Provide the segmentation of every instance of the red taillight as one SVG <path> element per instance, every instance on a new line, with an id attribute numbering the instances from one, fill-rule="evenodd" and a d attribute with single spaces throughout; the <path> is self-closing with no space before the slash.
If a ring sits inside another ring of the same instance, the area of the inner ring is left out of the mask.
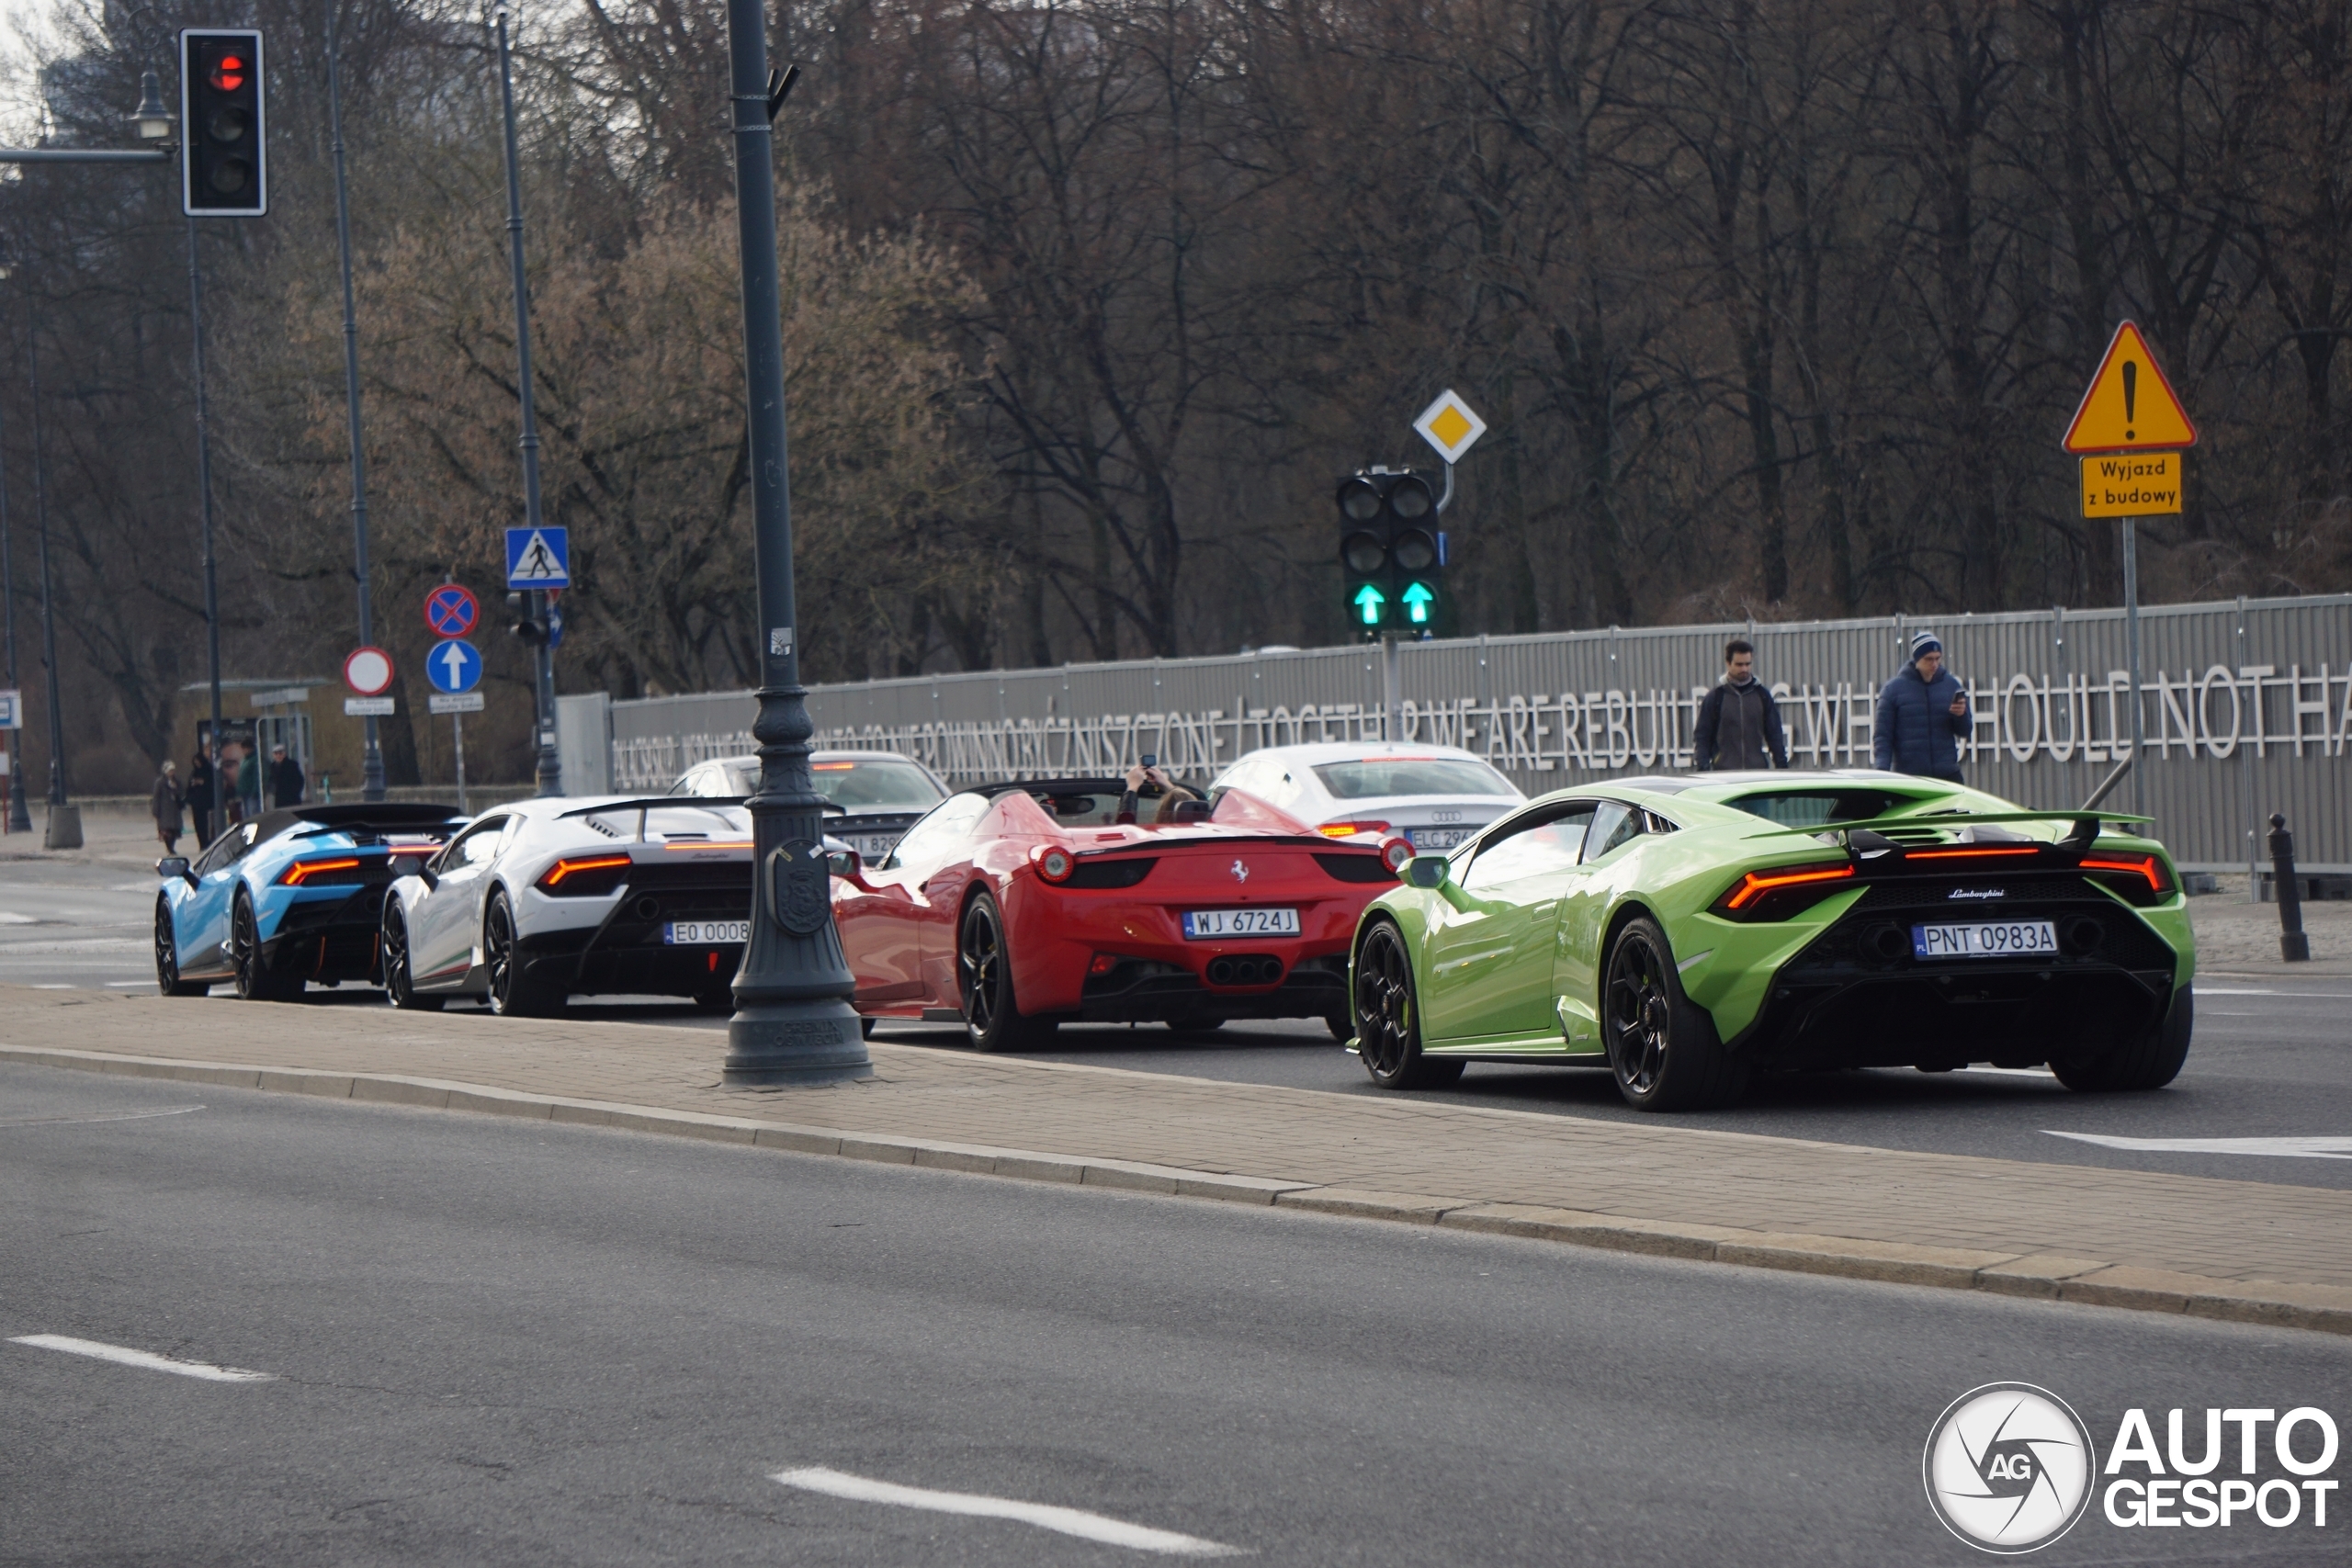
<path id="1" fill-rule="evenodd" d="M 1381 852 L 1382 859 L 1392 874 L 1401 874 L 1406 864 L 1415 858 L 1416 852 L 1412 844 L 1405 838 L 1391 838 L 1384 842 Z"/>
<path id="2" fill-rule="evenodd" d="M 1803 867 L 1767 873 L 1747 873 L 1722 901 L 1721 908 L 1729 910 L 1739 910 L 1768 893 L 1781 888 L 1849 878 L 1855 874 L 1854 865 L 1847 863 L 1835 866 Z"/>
<path id="3" fill-rule="evenodd" d="M 1074 858 L 1069 849 L 1057 845 L 1039 846 L 1031 852 L 1031 858 L 1041 878 L 1049 883 L 1058 885 L 1068 882 L 1075 868 Z"/>
<path id="4" fill-rule="evenodd" d="M 1360 834 L 1385 832 L 1390 826 L 1386 821 L 1343 821 L 1322 824 L 1317 830 L 1324 836 L 1334 838 L 1345 838 Z"/>
<path id="5" fill-rule="evenodd" d="M 1098 976 L 1110 974 L 1121 961 L 1116 954 L 1099 953 L 1092 955 L 1088 971 L 1090 976 Z"/>
<path id="6" fill-rule="evenodd" d="M 2077 863 L 2086 872 L 2104 873 L 2128 879 L 2116 890 L 2133 903 L 2147 904 L 2158 901 L 2170 894 L 2171 886 L 2163 862 L 2155 855 L 2143 856 L 2086 858 Z"/>
<path id="7" fill-rule="evenodd" d="M 300 886 L 316 883 L 356 882 L 363 878 L 357 874 L 363 862 L 355 856 L 295 862 L 282 871 L 277 881 L 282 886 Z"/>
<path id="8" fill-rule="evenodd" d="M 545 893 L 557 896 L 594 897 L 607 893 L 619 885 L 634 863 L 631 856 L 624 852 L 587 857 L 560 859 L 543 872 L 535 885 Z"/>

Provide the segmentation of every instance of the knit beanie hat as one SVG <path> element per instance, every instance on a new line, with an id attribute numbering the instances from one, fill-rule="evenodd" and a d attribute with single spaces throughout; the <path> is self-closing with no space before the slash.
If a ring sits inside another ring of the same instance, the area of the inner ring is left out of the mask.
<path id="1" fill-rule="evenodd" d="M 1941 652 L 1943 644 L 1932 631 L 1923 629 L 1914 634 L 1910 643 L 1910 656 L 1913 662 L 1929 651 Z"/>

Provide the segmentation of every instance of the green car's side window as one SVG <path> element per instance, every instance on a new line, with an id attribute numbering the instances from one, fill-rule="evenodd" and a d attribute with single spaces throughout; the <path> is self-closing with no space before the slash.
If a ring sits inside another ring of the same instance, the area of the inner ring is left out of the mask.
<path id="1" fill-rule="evenodd" d="M 1460 883 L 1465 892 L 1477 892 L 1527 877 L 1575 867 L 1595 812 L 1592 803 L 1579 803 L 1548 818 L 1534 821 L 1481 847 Z"/>
<path id="2" fill-rule="evenodd" d="M 1598 861 L 1646 830 L 1646 813 L 1612 802 L 1601 805 L 1588 841 L 1589 852 L 1584 858 L 1588 863 Z"/>

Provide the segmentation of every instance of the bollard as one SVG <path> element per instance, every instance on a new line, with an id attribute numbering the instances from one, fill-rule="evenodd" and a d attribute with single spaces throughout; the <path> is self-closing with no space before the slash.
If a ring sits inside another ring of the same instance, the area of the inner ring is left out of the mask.
<path id="1" fill-rule="evenodd" d="M 2280 942 L 2282 960 L 2289 963 L 2310 961 L 2308 935 L 2303 930 L 2300 906 L 2300 890 L 2294 865 L 2292 835 L 2287 829 L 2284 815 L 2274 813 L 2269 818 L 2272 829 L 2268 836 L 2268 845 L 2273 863 L 2275 894 L 2278 907 L 2281 929 Z"/>

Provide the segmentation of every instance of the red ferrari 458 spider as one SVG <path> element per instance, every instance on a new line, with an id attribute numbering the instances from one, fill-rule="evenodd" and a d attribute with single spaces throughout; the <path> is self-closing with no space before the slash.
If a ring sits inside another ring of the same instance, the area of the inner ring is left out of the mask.
<path id="1" fill-rule="evenodd" d="M 1321 1017 L 1340 1039 L 1350 1032 L 1346 979 L 1350 944 L 1362 908 L 1394 882 L 1411 848 L 1401 837 L 1379 844 L 1333 840 L 1241 792 L 1227 792 L 1213 812 L 1198 801 L 1145 800 L 1134 824 L 1116 821 L 1124 785 L 1115 779 L 1020 781 L 956 793 L 914 824 L 881 864 L 865 868 L 854 854 L 837 854 L 831 896 L 855 987 L 855 1007 L 866 1017 L 961 1022 L 982 1051 L 1039 1043 L 1063 1021 L 1163 1021 L 1179 1028 L 1212 1028 L 1230 1018 Z"/>

